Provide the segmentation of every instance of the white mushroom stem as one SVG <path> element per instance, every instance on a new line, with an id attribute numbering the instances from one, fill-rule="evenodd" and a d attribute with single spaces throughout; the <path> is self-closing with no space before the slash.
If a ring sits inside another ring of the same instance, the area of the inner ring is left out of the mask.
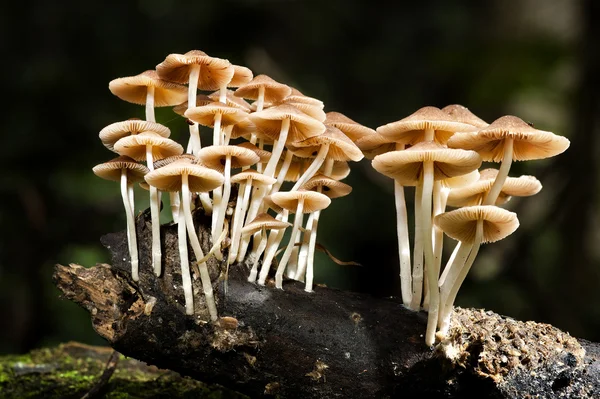
<path id="1" fill-rule="evenodd" d="M 191 153 L 196 156 L 201 148 L 201 141 L 199 129 L 199 125 L 195 122 L 192 122 L 193 124 L 189 126 L 190 137 L 186 153 Z"/>
<path id="2" fill-rule="evenodd" d="M 227 86 L 229 82 L 227 83 L 222 85 L 219 90 L 219 102 L 226 104 L 227 94 Z"/>
<path id="3" fill-rule="evenodd" d="M 450 190 L 442 185 L 440 181 L 436 181 L 434 184 L 433 199 L 434 210 L 433 211 L 433 217 L 445 212 L 446 204 Z M 441 271 L 441 266 L 443 247 L 443 230 L 434 225 L 433 228 L 434 257 L 437 270 Z"/>
<path id="4" fill-rule="evenodd" d="M 248 279 L 249 282 L 254 283 L 256 279 L 258 271 L 258 264 L 261 256 L 265 250 L 268 241 L 265 236 L 266 234 L 264 227 L 261 231 L 261 238 L 259 246 L 256 252 L 256 256 L 254 259 L 253 263 Z"/>
<path id="5" fill-rule="evenodd" d="M 316 216 L 318 219 L 318 211 L 317 211 L 310 214 L 307 220 L 305 230 L 302 241 L 298 256 L 297 267 L 293 277 L 288 272 L 288 277 L 292 278 L 299 281 L 305 281 L 305 274 L 307 269 L 308 263 L 308 258 L 310 242 L 310 238 L 315 227 L 314 221 Z"/>
<path id="6" fill-rule="evenodd" d="M 276 284 L 276 288 L 282 289 L 283 275 L 284 272 L 293 250 L 295 246 L 296 237 L 300 230 L 303 221 L 304 199 L 300 198 L 297 205 L 294 221 L 294 223 L 287 247 L 279 263 L 275 276 Z"/>
<path id="7" fill-rule="evenodd" d="M 263 110 L 264 104 L 265 87 L 264 86 L 260 86 L 258 90 L 258 96 L 256 102 L 256 112 L 259 112 Z"/>
<path id="8" fill-rule="evenodd" d="M 221 129 L 222 114 L 218 112 L 215 116 L 214 122 L 213 133 L 213 145 L 217 146 L 222 144 L 222 139 L 223 141 Z"/>
<path id="9" fill-rule="evenodd" d="M 186 226 L 191 245 L 197 260 L 202 260 L 204 256 L 199 240 L 194 227 L 189 198 L 190 198 L 190 194 L 187 174 L 182 174 L 182 186 L 181 190 L 183 207 L 183 211 Z M 211 281 L 207 266 L 205 262 L 199 262 L 198 265 L 206 303 L 212 321 L 216 321 L 218 319 L 218 315 Z M 189 289 L 191 290 L 191 283 L 190 281 Z"/>
<path id="10" fill-rule="evenodd" d="M 128 184 L 127 190 L 129 203 L 131 210 L 131 211 L 135 219 L 135 208 L 134 193 L 134 189 L 133 184 Z"/>
<path id="11" fill-rule="evenodd" d="M 282 122 L 279 135 L 273 147 L 271 156 L 264 170 L 263 174 L 273 178 L 276 166 L 283 152 L 288 135 L 289 130 L 290 126 L 290 118 L 284 118 Z"/>
<path id="12" fill-rule="evenodd" d="M 155 275 L 160 277 L 161 271 L 161 262 L 162 254 L 161 250 L 160 227 L 160 208 L 158 190 L 156 187 L 150 186 L 150 201 L 151 219 L 152 241 L 152 262 Z M 152 145 L 146 145 L 146 156 L 147 166 L 150 171 L 154 170 L 152 149 Z"/>
<path id="13" fill-rule="evenodd" d="M 435 130 L 433 129 L 425 129 L 424 132 L 424 141 L 426 142 L 430 141 L 434 141 L 435 137 Z"/>
<path id="14" fill-rule="evenodd" d="M 310 233 L 308 249 L 308 255 L 306 271 L 305 282 L 305 292 L 312 292 L 313 283 L 314 277 L 314 259 L 315 253 L 317 232 L 320 215 L 321 211 L 317 211 L 312 214 L 313 218 Z"/>
<path id="15" fill-rule="evenodd" d="M 224 134 L 223 145 L 229 145 L 229 144 L 231 137 L 231 133 L 233 129 L 234 125 L 228 125 L 230 126 L 226 126 L 223 130 L 224 130 Z"/>
<path id="16" fill-rule="evenodd" d="M 305 241 L 303 235 L 300 230 L 296 237 L 292 251 L 291 255 L 287 264 L 284 274 L 287 278 L 296 279 L 298 271 L 298 259 L 301 247 Z M 253 252 L 257 252 L 254 249 Z M 304 281 L 303 279 L 300 281 Z"/>
<path id="17" fill-rule="evenodd" d="M 408 222 L 406 204 L 404 192 L 404 188 L 396 179 L 394 182 L 395 204 L 396 210 L 397 234 L 399 253 L 401 288 L 402 299 L 405 306 L 410 306 L 412 298 L 412 282 L 411 269 L 410 248 L 408 228 Z"/>
<path id="18" fill-rule="evenodd" d="M 269 194 L 273 194 L 279 191 L 280 188 L 284 181 L 287 174 L 293 158 L 293 153 L 288 150 L 284 159 L 284 161 L 281 167 L 277 177 L 277 182 L 273 185 Z"/>
<path id="19" fill-rule="evenodd" d="M 290 191 L 296 191 L 311 178 L 315 175 L 323 164 L 327 155 L 329 151 L 330 144 L 323 144 L 318 151 L 316 156 L 313 161 L 310 165 L 304 172 L 294 185 Z"/>
<path id="20" fill-rule="evenodd" d="M 148 86 L 147 89 L 146 99 L 145 110 L 146 120 L 152 122 L 156 122 L 155 116 L 154 105 L 155 101 L 154 100 L 154 94 L 155 90 L 154 86 Z"/>
<path id="21" fill-rule="evenodd" d="M 258 145 L 259 149 L 263 150 L 264 148 L 264 143 L 265 139 L 262 137 L 258 139 Z M 257 165 L 257 171 L 261 173 L 263 172 L 263 163 L 259 162 Z"/>
<path id="22" fill-rule="evenodd" d="M 267 241 L 265 256 L 262 264 L 259 276 L 258 283 L 260 285 L 264 285 L 270 269 L 271 264 L 277 252 L 278 247 L 285 233 L 285 229 L 278 230 L 272 230 L 269 234 Z M 287 222 L 289 213 L 289 211 L 284 209 L 281 215 L 279 215 L 275 218 L 281 217 L 281 221 Z"/>
<path id="23" fill-rule="evenodd" d="M 434 165 L 433 161 L 425 161 L 423 165 L 423 183 L 422 204 L 421 208 L 422 212 L 425 264 L 425 270 L 429 284 L 428 283 L 429 300 L 428 323 L 425 338 L 426 345 L 430 346 L 434 344 L 435 340 L 435 333 L 437 325 L 439 306 L 439 290 L 436 283 L 439 277 L 439 270 L 436 264 L 433 251 L 432 232 L 432 199 L 434 179 Z"/>
<path id="24" fill-rule="evenodd" d="M 455 247 L 450 257 L 447 262 L 438 282 L 438 287 L 442 286 L 446 280 L 452 265 L 455 261 L 456 258 L 459 253 L 461 247 L 463 247 L 463 243 L 459 241 Z"/>
<path id="25" fill-rule="evenodd" d="M 494 205 L 501 191 L 508 176 L 509 172 L 513 159 L 513 149 L 514 139 L 507 137 L 504 141 L 504 150 L 503 159 L 497 175 L 495 180 L 482 205 Z"/>
<path id="26" fill-rule="evenodd" d="M 132 211 L 132 207 L 128 193 L 129 186 L 127 179 L 127 169 L 121 169 L 121 193 L 126 215 L 128 244 L 130 257 L 132 270 L 132 279 L 135 281 L 139 281 L 138 265 L 139 265 L 137 246 L 137 240 L 135 222 L 134 216 Z"/>
<path id="27" fill-rule="evenodd" d="M 245 209 L 244 204 L 249 198 L 251 190 L 251 184 L 245 183 L 241 183 L 239 186 L 235 210 L 234 211 L 231 238 L 231 243 L 228 255 L 228 264 L 233 264 L 237 256 L 237 254 L 241 237 L 241 230 L 243 226 Z"/>
<path id="28" fill-rule="evenodd" d="M 414 205 L 415 210 L 414 214 L 415 220 L 415 234 L 413 254 L 412 287 L 412 296 L 409 308 L 415 311 L 420 310 L 423 286 L 423 236 L 422 213 L 421 209 L 423 188 L 422 185 L 416 185 Z"/>
<path id="29" fill-rule="evenodd" d="M 173 221 L 174 223 L 178 223 L 179 217 L 180 204 L 180 200 L 179 193 L 177 192 L 171 192 L 169 193 L 170 199 L 170 206 L 172 214 Z"/>
<path id="30" fill-rule="evenodd" d="M 459 290 L 476 258 L 483 239 L 483 220 L 478 220 L 477 223 L 474 242 L 468 246 L 470 250 L 470 254 L 464 263 L 457 268 L 458 273 L 453 282 L 452 279 L 448 278 L 442 288 L 442 293 L 444 300 L 444 305 L 441 311 L 441 318 L 440 333 L 442 337 L 445 337 L 449 329 L 454 301 Z"/>
<path id="31" fill-rule="evenodd" d="M 221 201 L 221 205 L 218 211 L 218 217 L 216 223 L 216 227 L 213 231 L 212 237 L 212 241 L 216 243 L 216 240 L 220 235 L 223 229 L 224 221 L 229 200 L 231 190 L 231 186 L 230 182 L 231 178 L 231 156 L 227 155 L 225 160 L 224 175 L 223 191 Z"/>
<path id="32" fill-rule="evenodd" d="M 199 198 L 204 209 L 206 215 L 211 215 L 213 211 L 213 207 L 211 199 L 208 193 L 204 192 L 200 193 L 199 194 Z"/>
<path id="33" fill-rule="evenodd" d="M 197 88 L 200 72 L 201 66 L 197 64 L 190 66 L 190 72 L 188 80 L 188 109 L 196 107 Z M 193 122 L 189 127 L 191 148 L 194 155 L 198 155 L 197 154 L 201 147 L 201 142 L 199 132 L 199 128 L 197 123 Z"/>
<path id="34" fill-rule="evenodd" d="M 185 215 L 180 212 L 178 223 L 178 243 L 182 281 L 182 285 L 184 292 L 186 314 L 191 315 L 194 313 L 192 284 L 190 275 L 188 253 Z"/>

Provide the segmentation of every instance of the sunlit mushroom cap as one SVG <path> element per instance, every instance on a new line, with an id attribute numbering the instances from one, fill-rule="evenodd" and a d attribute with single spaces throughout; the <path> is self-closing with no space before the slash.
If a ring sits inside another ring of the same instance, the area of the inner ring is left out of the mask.
<path id="1" fill-rule="evenodd" d="M 116 181 L 120 181 L 122 172 L 122 170 L 126 169 L 128 183 L 133 183 L 143 181 L 145 175 L 150 171 L 147 167 L 126 156 L 120 156 L 118 157 L 106 162 L 95 166 L 92 170 L 97 176 L 107 180 Z"/>
<path id="2" fill-rule="evenodd" d="M 229 106 L 241 109 L 249 113 L 251 110 L 251 105 L 243 99 L 235 96 L 233 91 L 227 89 L 226 94 L 226 100 L 225 104 Z M 220 91 L 216 91 L 206 96 L 211 100 L 210 102 L 220 102 Z M 205 104 L 197 104 L 200 105 L 207 105 Z"/>
<path id="3" fill-rule="evenodd" d="M 309 116 L 321 122 L 322 122 L 326 119 L 326 115 L 324 111 L 318 106 L 313 105 L 302 102 L 292 101 L 289 96 L 277 105 L 286 104 L 291 105 L 297 108 L 304 113 Z"/>
<path id="4" fill-rule="evenodd" d="M 247 112 L 237 107 L 230 106 L 219 102 L 213 102 L 206 105 L 190 108 L 185 111 L 184 116 L 193 121 L 201 125 L 206 126 L 213 127 L 216 115 L 221 113 L 221 125 L 226 126 L 233 125 L 243 120 L 248 116 Z"/>
<path id="5" fill-rule="evenodd" d="M 264 197 L 263 201 L 263 205 L 268 208 L 272 209 L 277 213 L 281 213 L 283 212 L 283 208 L 276 204 L 275 204 L 271 198 L 271 195 L 268 195 Z"/>
<path id="6" fill-rule="evenodd" d="M 519 227 L 519 222 L 516 214 L 505 209 L 490 205 L 488 206 L 475 206 L 465 207 L 438 215 L 434 219 L 434 224 L 444 231 L 446 235 L 456 240 L 467 243 L 471 243 L 475 240 L 476 228 L 478 220 L 483 220 L 483 236 L 482 243 L 491 243 L 502 239 L 513 233 Z"/>
<path id="7" fill-rule="evenodd" d="M 243 227 L 241 231 L 242 235 L 251 235 L 263 229 L 268 230 L 277 230 L 284 229 L 291 226 L 291 223 L 281 221 L 276 219 L 270 215 L 266 213 L 262 213 L 257 215 L 255 219 L 248 223 Z"/>
<path id="8" fill-rule="evenodd" d="M 235 124 L 232 129 L 230 134 L 230 138 L 233 139 L 243 137 L 249 140 L 251 136 L 251 134 L 256 132 L 257 128 L 249 117 L 249 115 L 246 115 L 246 118 Z"/>
<path id="9" fill-rule="evenodd" d="M 198 152 L 197 156 L 202 164 L 210 168 L 223 172 L 225 165 L 225 161 L 228 156 L 231 158 L 231 168 L 238 168 L 252 165 L 258 162 L 260 159 L 256 153 L 249 149 L 233 145 L 220 145 L 216 146 L 212 146 L 204 147 Z"/>
<path id="10" fill-rule="evenodd" d="M 445 107 L 440 110 L 447 113 L 453 117 L 456 121 L 468 124 L 473 126 L 477 128 L 483 128 L 488 126 L 489 124 L 472 113 L 468 108 L 463 106 L 459 104 L 453 104 Z"/>
<path id="11" fill-rule="evenodd" d="M 268 151 L 260 148 L 253 144 L 249 142 L 243 142 L 239 144 L 236 144 L 236 146 L 248 149 L 252 151 L 257 155 L 259 156 L 259 163 L 267 163 L 269 160 L 271 156 L 271 152 Z"/>
<path id="12" fill-rule="evenodd" d="M 196 97 L 196 106 L 201 106 L 209 104 L 215 101 L 208 96 L 204 94 L 198 94 Z M 188 100 L 183 103 L 173 107 L 173 111 L 179 115 L 182 116 L 186 116 L 184 115 L 188 108 Z"/>
<path id="13" fill-rule="evenodd" d="M 330 177 L 336 180 L 342 180 L 346 178 L 350 173 L 350 167 L 347 161 L 334 161 L 333 166 Z M 325 172 L 326 164 L 324 163 L 321 167 L 318 172 L 324 174 Z"/>
<path id="14" fill-rule="evenodd" d="M 326 158 L 332 159 L 338 161 L 347 161 L 351 160 L 357 162 L 361 160 L 364 156 L 361 150 L 343 133 L 338 129 L 332 126 L 327 126 L 326 130 L 322 134 L 308 138 L 304 140 L 291 143 L 288 147 L 299 157 L 315 157 L 322 146 L 328 144 L 329 148 Z"/>
<path id="15" fill-rule="evenodd" d="M 331 199 L 325 195 L 314 191 L 300 190 L 289 192 L 278 192 L 270 195 L 271 200 L 277 205 L 293 213 L 296 212 L 298 204 L 302 199 L 303 203 L 303 213 L 310 213 L 327 208 L 331 204 Z"/>
<path id="16" fill-rule="evenodd" d="M 508 115 L 499 118 L 487 127 L 480 130 L 476 133 L 464 133 L 453 136 L 448 142 L 448 147 L 467 149 L 477 151 L 484 161 L 501 162 L 504 155 L 504 143 L 506 138 L 513 138 L 513 161 L 520 161 L 548 158 L 562 153 L 569 147 L 570 143 L 568 139 L 553 133 L 536 129 L 517 117 Z"/>
<path id="17" fill-rule="evenodd" d="M 234 70 L 233 76 L 227 86 L 230 87 L 238 87 L 248 83 L 252 80 L 254 76 L 252 71 L 248 68 L 243 66 L 237 65 L 232 65 Z"/>
<path id="18" fill-rule="evenodd" d="M 317 174 L 310 179 L 304 184 L 299 188 L 306 190 L 316 190 L 321 187 L 321 192 L 327 196 L 332 199 L 342 197 L 350 194 L 353 188 L 349 185 L 333 179 L 322 174 Z"/>
<path id="19" fill-rule="evenodd" d="M 489 168 L 481 171 L 479 180 L 469 185 L 451 190 L 448 196 L 447 205 L 457 207 L 479 205 L 490 190 L 498 173 L 497 169 Z M 519 177 L 508 177 L 503 186 L 495 205 L 500 205 L 508 201 L 511 196 L 531 196 L 536 194 L 542 189 L 542 185 L 536 177 L 524 175 Z"/>
<path id="20" fill-rule="evenodd" d="M 212 57 L 201 51 L 197 50 L 193 50 L 183 54 L 169 54 L 164 61 L 156 66 L 157 75 L 162 79 L 183 84 L 188 84 L 192 64 L 193 65 L 200 65 L 200 70 L 197 87 L 201 90 L 216 90 L 230 81 L 234 74 L 234 68 L 228 60 Z"/>
<path id="21" fill-rule="evenodd" d="M 372 129 L 358 123 L 339 112 L 327 112 L 326 117 L 324 123 L 329 126 L 334 126 L 340 130 L 354 142 L 364 137 L 376 134 L 375 130 Z"/>
<path id="22" fill-rule="evenodd" d="M 288 105 L 282 105 L 273 107 L 249 115 L 249 119 L 256 125 L 257 132 L 275 140 L 279 137 L 281 130 L 282 122 L 285 118 L 290 120 L 290 125 L 286 142 L 291 142 L 300 141 L 320 134 L 325 131 L 325 125 L 305 114 L 294 106 Z"/>
<path id="23" fill-rule="evenodd" d="M 148 87 L 154 86 L 154 107 L 173 106 L 183 103 L 187 100 L 187 87 L 160 79 L 155 70 L 149 70 L 135 76 L 119 78 L 112 80 L 109 84 L 109 90 L 115 95 L 125 101 L 136 104 L 142 105 L 146 104 L 147 91 Z"/>
<path id="24" fill-rule="evenodd" d="M 277 181 L 275 178 L 262 174 L 257 171 L 252 169 L 248 169 L 237 174 L 231 177 L 231 184 L 242 183 L 247 183 L 252 185 L 256 187 L 273 185 Z"/>
<path id="25" fill-rule="evenodd" d="M 378 127 L 376 131 L 383 136 L 398 143 L 414 145 L 425 140 L 425 130 L 430 129 L 434 129 L 434 140 L 444 145 L 451 136 L 457 132 L 467 132 L 477 130 L 474 126 L 469 124 L 456 121 L 452 116 L 436 107 L 427 106 L 420 109 L 404 119 Z"/>
<path id="26" fill-rule="evenodd" d="M 152 149 L 153 160 L 161 159 L 176 155 L 179 155 L 183 153 L 183 147 L 178 143 L 168 138 L 163 137 L 153 133 L 144 132 L 139 134 L 125 137 L 117 141 L 114 146 L 114 151 L 122 155 L 126 155 L 138 161 L 146 160 L 146 149 L 149 144 Z"/>
<path id="27" fill-rule="evenodd" d="M 185 162 L 190 163 L 197 163 L 197 157 L 191 154 L 182 154 L 180 155 L 176 155 L 161 159 L 154 162 L 154 169 L 157 169 L 165 166 L 177 161 Z"/>
<path id="28" fill-rule="evenodd" d="M 372 162 L 372 166 L 379 172 L 398 181 L 401 185 L 410 186 L 418 185 L 421 180 L 423 172 L 423 163 L 426 161 L 433 161 L 434 165 L 434 180 L 440 180 L 465 174 L 479 168 L 481 164 L 481 159 L 477 153 L 473 151 L 461 150 L 454 152 L 457 150 L 449 149 L 435 142 L 422 142 L 405 150 L 389 152 L 376 156 Z"/>
<path id="29" fill-rule="evenodd" d="M 376 156 L 387 152 L 396 150 L 396 142 L 393 141 L 383 136 L 378 133 L 366 135 L 358 139 L 355 143 L 361 150 L 366 158 L 373 160 Z"/>
<path id="30" fill-rule="evenodd" d="M 305 95 L 295 88 L 291 87 L 291 93 L 282 101 L 289 101 L 297 103 L 303 103 L 311 105 L 318 107 L 323 110 L 324 104 L 321 100 L 311 97 Z"/>
<path id="31" fill-rule="evenodd" d="M 291 88 L 284 84 L 277 82 L 265 74 L 255 76 L 250 82 L 240 86 L 235 92 L 235 95 L 242 98 L 254 100 L 258 99 L 260 86 L 265 88 L 264 95 L 264 102 L 279 102 L 291 94 Z"/>
<path id="32" fill-rule="evenodd" d="M 190 192 L 208 192 L 222 185 L 224 179 L 223 175 L 215 170 L 200 165 L 177 161 L 148 173 L 145 177 L 146 182 L 151 185 L 162 191 L 169 192 L 174 192 L 181 191 L 182 183 L 182 175 L 188 175 L 188 183 Z"/>
<path id="33" fill-rule="evenodd" d="M 101 140 L 105 147 L 114 152 L 114 144 L 120 139 L 127 136 L 138 134 L 144 132 L 150 132 L 155 133 L 163 137 L 169 137 L 171 132 L 169 128 L 156 122 L 146 121 L 138 119 L 131 119 L 129 120 L 113 123 L 103 128 L 99 133 L 100 140 Z"/>

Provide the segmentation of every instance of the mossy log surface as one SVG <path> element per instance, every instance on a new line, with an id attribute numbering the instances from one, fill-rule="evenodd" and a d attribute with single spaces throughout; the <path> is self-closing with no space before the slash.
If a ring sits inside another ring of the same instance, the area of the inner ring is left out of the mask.
<path id="1" fill-rule="evenodd" d="M 449 338 L 430 349 L 424 345 L 426 314 L 405 310 L 399 298 L 375 298 L 367 295 L 320 287 L 306 294 L 301 283 L 286 280 L 283 291 L 274 288 L 271 282 L 262 287 L 246 282 L 247 267 L 241 263 L 230 268 L 227 294 L 223 288 L 223 265 L 211 258 L 209 265 L 221 320 L 211 323 L 204 305 L 200 281 L 194 279 L 195 315 L 185 316 L 175 225 L 162 226 L 164 274 L 158 278 L 152 273 L 150 250 L 150 223 L 146 212 L 137 219 L 140 256 L 140 281 L 132 282 L 125 232 L 109 234 L 101 239 L 112 254 L 112 265 L 100 264 L 90 268 L 57 265 L 54 280 L 65 296 L 89 310 L 94 328 L 117 350 L 127 356 L 209 383 L 215 383 L 254 397 L 317 398 L 377 398 L 396 397 L 461 398 L 466 397 L 489 398 L 600 398 L 600 350 L 598 344 L 579 340 L 547 324 L 518 321 L 481 310 L 456 309 Z M 206 218 L 196 215 L 204 251 L 210 247 Z"/>

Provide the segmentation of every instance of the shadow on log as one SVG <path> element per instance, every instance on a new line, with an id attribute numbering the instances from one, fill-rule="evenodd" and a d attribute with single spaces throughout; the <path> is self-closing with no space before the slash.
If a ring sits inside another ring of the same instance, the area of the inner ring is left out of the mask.
<path id="1" fill-rule="evenodd" d="M 426 315 L 405 309 L 398 298 L 376 298 L 366 295 L 316 286 L 315 293 L 305 293 L 302 283 L 287 281 L 282 291 L 269 284 L 264 288 L 247 282 L 247 267 L 241 263 L 230 268 L 227 295 L 223 291 L 222 266 L 212 257 L 209 266 L 221 319 L 209 324 L 199 279 L 194 281 L 195 315 L 186 317 L 179 268 L 176 225 L 162 225 L 164 274 L 158 278 L 152 273 L 150 223 L 146 212 L 137 219 L 140 256 L 140 282 L 131 281 L 126 232 L 105 235 L 101 242 L 112 252 L 112 265 L 100 264 L 90 268 L 57 265 L 53 280 L 65 296 L 89 310 L 95 330 L 124 355 L 210 383 L 217 383 L 254 397 L 277 396 L 288 398 L 377 398 L 396 397 L 461 398 L 466 397 L 489 398 L 587 398 L 600 397 L 600 351 L 597 344 L 578 340 L 547 324 L 518 321 L 480 310 L 456 309 L 449 339 L 432 348 L 424 346 Z M 196 214 L 204 251 L 210 248 L 206 220 Z"/>

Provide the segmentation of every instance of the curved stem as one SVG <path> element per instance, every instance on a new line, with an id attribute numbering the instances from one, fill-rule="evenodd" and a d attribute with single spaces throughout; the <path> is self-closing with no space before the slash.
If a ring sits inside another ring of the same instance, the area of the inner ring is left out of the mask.
<path id="1" fill-rule="evenodd" d="M 422 214 L 421 209 L 423 188 L 422 185 L 416 185 L 414 205 L 415 209 L 414 215 L 415 219 L 415 236 L 413 254 L 412 288 L 412 298 L 410 308 L 415 311 L 419 311 L 421 303 L 423 286 L 423 247 Z"/>
<path id="2" fill-rule="evenodd" d="M 333 158 L 329 158 L 325 160 L 325 161 L 322 174 L 328 177 L 331 177 L 332 175 L 334 165 L 334 161 L 335 162 Z"/>
<path id="3" fill-rule="evenodd" d="M 228 257 L 228 264 L 233 264 L 236 258 L 238 250 L 239 245 L 239 241 L 241 237 L 241 229 L 243 226 L 243 222 L 244 214 L 242 213 L 243 207 L 244 196 L 246 192 L 251 190 L 247 190 L 248 184 L 244 183 L 239 184 L 238 192 L 235 209 L 232 220 L 233 220 L 231 231 L 231 243 L 229 248 Z"/>
<path id="4" fill-rule="evenodd" d="M 428 283 L 429 300 L 428 323 L 425 338 L 426 345 L 430 346 L 434 344 L 435 340 L 435 333 L 437 325 L 439 306 L 439 290 L 436 283 L 439 277 L 439 270 L 436 266 L 433 250 L 432 235 L 432 198 L 434 178 L 434 166 L 433 161 L 426 161 L 423 165 L 423 182 L 422 205 L 421 207 L 422 215 L 425 263 L 425 270 L 429 284 Z"/>
<path id="5" fill-rule="evenodd" d="M 170 201 L 170 206 L 172 214 L 173 222 L 177 223 L 179 218 L 180 202 L 179 192 L 171 192 L 169 193 Z"/>
<path id="6" fill-rule="evenodd" d="M 152 241 L 152 262 L 155 275 L 160 276 L 161 272 L 161 261 L 162 255 L 160 233 L 160 202 L 157 188 L 150 185 L 150 201 L 151 219 Z M 154 170 L 153 162 L 152 145 L 146 145 L 146 156 L 147 166 L 150 171 Z"/>
<path id="7" fill-rule="evenodd" d="M 265 255 L 261 268 L 258 281 L 258 285 L 264 285 L 270 269 L 271 264 L 274 258 L 280 243 L 283 238 L 286 229 L 281 229 L 279 230 L 273 230 L 269 233 Z M 287 222 L 288 218 L 289 212 L 288 210 L 283 210 L 281 217 L 281 221 Z"/>
<path id="8" fill-rule="evenodd" d="M 178 223 L 178 243 L 182 281 L 182 286 L 184 293 L 186 314 L 190 315 L 194 313 L 192 284 L 190 275 L 186 229 L 186 219 L 183 213 L 180 213 Z"/>
<path id="9" fill-rule="evenodd" d="M 456 245 L 450 257 L 447 262 L 442 274 L 441 275 L 438 282 L 438 287 L 442 287 L 448 277 L 451 267 L 459 253 L 461 247 L 465 246 L 464 245 L 463 243 L 459 241 Z M 451 278 L 455 278 L 455 275 L 454 277 Z"/>
<path id="10" fill-rule="evenodd" d="M 508 176 L 510 168 L 512 163 L 513 157 L 513 146 L 514 140 L 511 138 L 506 138 L 504 144 L 504 153 L 502 162 L 499 170 L 495 180 L 482 205 L 494 205 L 501 191 Z"/>
<path id="11" fill-rule="evenodd" d="M 126 214 L 127 230 L 127 235 L 130 258 L 132 270 L 132 279 L 135 281 L 139 281 L 138 265 L 139 265 L 137 246 L 137 240 L 135 222 L 128 192 L 127 169 L 121 169 L 121 194 Z"/>
<path id="12" fill-rule="evenodd" d="M 398 181 L 394 181 L 395 202 L 397 227 L 397 234 L 399 253 L 400 268 L 401 290 L 402 298 L 404 306 L 410 306 L 412 298 L 412 284 L 411 267 L 410 248 L 408 228 L 408 222 L 405 198 L 404 192 L 404 188 Z"/>
<path id="13" fill-rule="evenodd" d="M 287 151 L 284 160 L 277 177 L 277 182 L 273 185 L 269 194 L 273 194 L 279 191 L 280 188 L 284 181 L 287 174 L 293 158 L 293 154 L 291 151 Z"/>
<path id="14" fill-rule="evenodd" d="M 297 268 L 293 277 L 289 274 L 287 275 L 294 279 L 300 281 L 305 281 L 305 274 L 307 269 L 309 248 L 310 244 L 310 239 L 312 232 L 315 227 L 315 223 L 314 222 L 317 212 L 312 212 L 309 216 L 306 223 L 305 231 L 303 235 L 302 243 L 299 251 L 297 264 Z"/>
<path id="15" fill-rule="evenodd" d="M 307 263 L 305 283 L 305 292 L 312 292 L 313 283 L 314 277 L 314 259 L 316 243 L 317 232 L 319 219 L 321 211 L 316 211 L 311 215 L 314 215 L 312 224 L 310 232 Z"/>
<path id="16" fill-rule="evenodd" d="M 288 245 L 279 263 L 276 273 L 275 277 L 276 281 L 276 288 L 282 289 L 283 274 L 290 257 L 295 246 L 296 237 L 299 231 L 302 224 L 303 218 L 304 201 L 301 197 L 297 205 L 294 222 L 293 228 L 289 240 Z"/>
<path id="17" fill-rule="evenodd" d="M 134 192 L 134 188 L 133 184 L 128 184 L 127 190 L 129 203 L 130 205 L 131 211 L 135 219 L 135 209 Z"/>
<path id="18" fill-rule="evenodd" d="M 266 232 L 263 227 L 261 231 L 262 238 L 256 253 L 256 257 L 254 259 L 253 264 L 248 278 L 248 282 L 255 283 L 258 271 L 258 265 L 260 257 L 264 252 L 267 245 L 267 239 L 265 238 Z"/>
<path id="19" fill-rule="evenodd" d="M 264 174 L 270 177 L 273 177 L 278 162 L 285 146 L 289 131 L 290 125 L 290 118 L 286 118 L 282 120 L 280 132 L 276 142 L 273 147 L 271 156 L 264 170 L 263 174 Z"/>
<path id="20" fill-rule="evenodd" d="M 312 177 L 313 177 L 323 164 L 327 155 L 329 150 L 330 144 L 323 144 L 320 148 L 316 156 L 311 164 L 304 172 L 294 185 L 290 191 L 295 191 Z"/>
<path id="21" fill-rule="evenodd" d="M 152 122 L 156 122 L 155 116 L 154 105 L 155 101 L 154 100 L 154 94 L 155 90 L 154 86 L 148 86 L 147 89 L 146 99 L 145 110 L 146 120 Z"/>
<path id="22" fill-rule="evenodd" d="M 212 237 L 212 241 L 215 242 L 220 235 L 223 228 L 225 218 L 231 190 L 231 186 L 230 182 L 231 176 L 231 156 L 226 156 L 224 174 L 223 192 L 221 200 L 221 205 L 218 211 L 218 217 L 216 223 L 216 228 L 213 232 Z"/>
<path id="23" fill-rule="evenodd" d="M 181 190 L 183 207 L 183 214 L 185 218 L 188 235 L 196 260 L 201 260 L 204 256 L 198 237 L 195 230 L 189 201 L 190 195 L 188 180 L 188 175 L 184 174 L 182 177 L 182 186 Z M 216 321 L 218 317 L 211 281 L 207 266 L 205 262 L 200 262 L 198 265 L 206 303 L 212 321 Z"/>

